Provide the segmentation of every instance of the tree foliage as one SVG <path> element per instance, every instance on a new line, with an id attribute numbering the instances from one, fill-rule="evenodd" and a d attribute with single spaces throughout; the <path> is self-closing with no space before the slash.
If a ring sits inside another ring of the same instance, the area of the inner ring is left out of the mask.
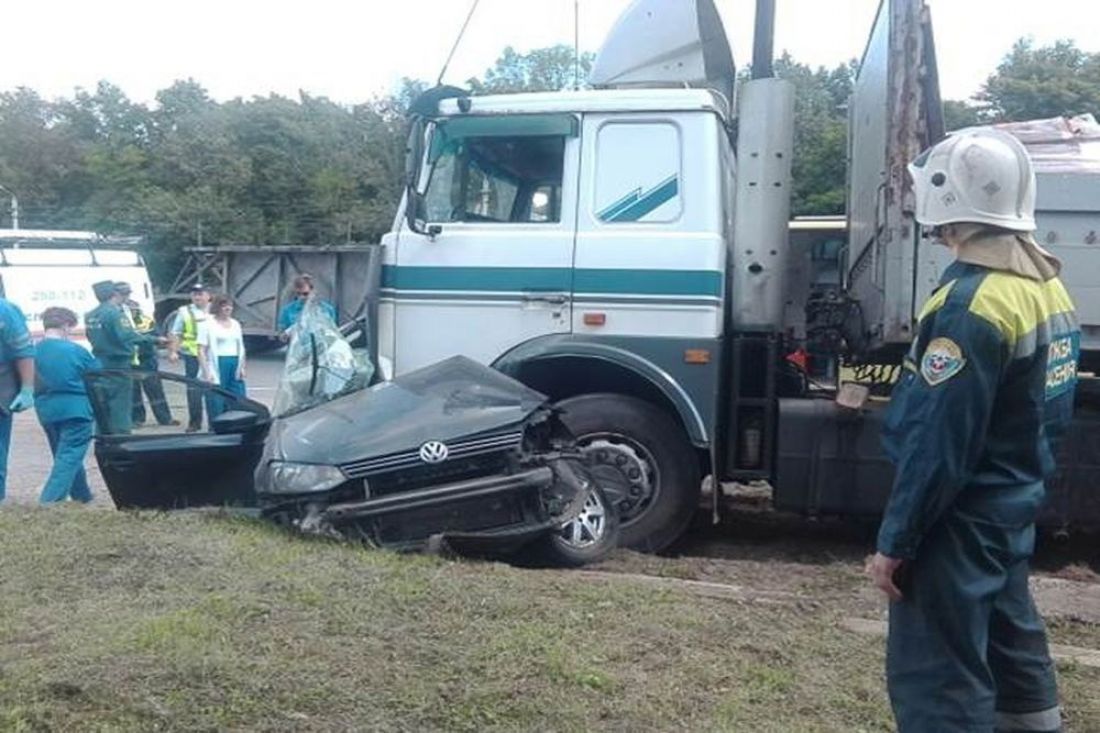
<path id="1" fill-rule="evenodd" d="M 198 82 L 187 78 L 159 91 L 153 104 L 136 103 L 107 81 L 62 99 L 47 100 L 26 87 L 0 94 L 0 183 L 18 194 L 24 227 L 78 229 L 145 236 L 150 244 L 150 261 L 160 282 L 171 276 L 184 246 L 197 244 L 264 243 L 316 244 L 376 240 L 390 225 L 401 191 L 404 139 L 404 110 L 428 84 L 404 78 L 390 94 L 350 106 L 302 92 L 296 100 L 276 95 L 218 102 Z M 973 103 L 949 100 L 944 106 L 948 129 L 986 122 L 1100 111 L 1100 54 L 1087 54 L 1066 40 L 1040 49 L 1023 39 L 1015 44 Z M 776 73 L 796 85 L 796 118 L 792 214 L 838 214 L 844 212 L 847 106 L 856 70 L 855 61 L 831 69 L 810 67 L 785 54 L 775 62 Z M 480 78 L 468 80 L 472 92 L 481 94 L 573 88 L 575 75 L 573 48 L 560 45 L 522 53 L 509 46 Z M 583 53 L 578 62 L 582 86 L 595 58 Z M 0 227 L 9 225 L 7 207 L 0 206 Z"/>
<path id="2" fill-rule="evenodd" d="M 1100 113 L 1100 53 L 1087 53 L 1068 40 L 1057 41 L 1053 45 L 1035 48 L 1031 40 L 1025 38 L 1017 41 L 975 98 L 986 106 L 986 117 L 996 121 L 1011 121 L 1075 115 L 1086 113 Z"/>
<path id="3" fill-rule="evenodd" d="M 318 244 L 375 239 L 389 227 L 400 190 L 404 129 L 403 110 L 399 97 L 386 97 L 349 107 L 303 93 L 296 100 L 275 96 L 217 103 L 196 81 L 186 79 L 158 92 L 155 106 L 132 102 L 116 87 L 102 82 L 94 91 L 78 90 L 72 98 L 48 102 L 28 88 L 0 95 L 0 182 L 19 195 L 23 227 L 80 229 L 144 235 L 150 244 L 151 263 L 163 281 L 177 262 L 183 246 L 196 244 L 273 243 Z"/>
<path id="4" fill-rule="evenodd" d="M 576 57 L 573 47 L 563 44 L 535 49 L 525 54 L 518 52 L 510 46 L 506 47 L 493 66 L 487 70 L 481 79 L 473 78 L 466 82 L 473 94 L 487 94 L 552 91 L 571 88 L 575 85 L 583 89 L 595 58 L 593 53 L 585 52 Z"/>

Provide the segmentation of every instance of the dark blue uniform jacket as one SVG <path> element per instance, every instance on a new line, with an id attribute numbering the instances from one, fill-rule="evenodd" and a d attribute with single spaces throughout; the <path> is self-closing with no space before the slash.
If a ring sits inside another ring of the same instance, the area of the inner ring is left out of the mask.
<path id="1" fill-rule="evenodd" d="M 972 264 L 956 262 L 950 266 L 920 315 L 918 331 L 887 413 L 883 432 L 884 448 L 896 467 L 895 481 L 878 537 L 878 551 L 893 558 L 913 558 L 926 531 L 947 511 L 973 511 L 977 516 L 991 507 L 1011 521 L 1033 522 L 1043 495 L 1042 482 L 1053 470 L 1056 441 L 1071 419 L 1080 336 L 1072 302 L 1058 277 L 1044 282 Z"/>

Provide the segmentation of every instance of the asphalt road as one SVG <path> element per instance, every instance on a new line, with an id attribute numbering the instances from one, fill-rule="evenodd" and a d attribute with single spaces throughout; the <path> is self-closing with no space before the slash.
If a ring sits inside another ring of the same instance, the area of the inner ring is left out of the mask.
<path id="1" fill-rule="evenodd" d="M 7 501 L 14 503 L 35 503 L 52 464 L 52 459 L 45 435 L 32 410 L 15 415 L 12 440 L 8 462 Z M 249 397 L 270 406 L 274 398 L 283 364 L 283 351 L 249 357 L 246 384 Z M 90 448 L 86 461 L 86 468 L 94 496 L 93 504 L 100 507 L 113 508 Z M 182 363 L 175 365 L 162 358 L 160 366 L 163 371 L 182 374 Z M 175 405 L 172 416 L 182 420 L 185 413 Z M 182 432 L 183 426 L 169 430 Z M 170 429 L 158 428 L 161 433 Z M 170 403 L 176 402 L 169 394 Z"/>

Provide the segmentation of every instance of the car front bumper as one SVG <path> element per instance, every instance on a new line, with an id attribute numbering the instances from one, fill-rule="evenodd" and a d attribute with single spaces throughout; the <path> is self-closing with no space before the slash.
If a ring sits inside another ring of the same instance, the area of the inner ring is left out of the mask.
<path id="1" fill-rule="evenodd" d="M 266 514 L 309 531 L 334 531 L 341 535 L 361 539 L 391 549 L 421 549 L 435 536 L 442 535 L 454 544 L 500 550 L 519 546 L 553 529 L 559 523 L 552 521 L 542 496 L 555 483 L 555 473 L 549 466 L 540 466 L 511 474 L 480 477 L 348 501 L 337 500 L 331 491 L 315 496 L 286 497 L 260 493 Z"/>

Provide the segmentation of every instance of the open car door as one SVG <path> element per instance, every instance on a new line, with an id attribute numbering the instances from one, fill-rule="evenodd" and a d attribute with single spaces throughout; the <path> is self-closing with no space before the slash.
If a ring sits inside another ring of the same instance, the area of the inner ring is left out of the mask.
<path id="1" fill-rule="evenodd" d="M 117 508 L 172 509 L 205 506 L 255 506 L 254 474 L 270 424 L 270 413 L 262 404 L 224 391 L 213 385 L 169 373 L 134 370 L 105 370 L 87 373 L 85 381 L 96 421 L 95 456 L 102 475 Z M 204 429 L 196 432 L 185 432 L 189 410 L 201 405 Z M 134 420 L 143 414 L 150 422 Z"/>

